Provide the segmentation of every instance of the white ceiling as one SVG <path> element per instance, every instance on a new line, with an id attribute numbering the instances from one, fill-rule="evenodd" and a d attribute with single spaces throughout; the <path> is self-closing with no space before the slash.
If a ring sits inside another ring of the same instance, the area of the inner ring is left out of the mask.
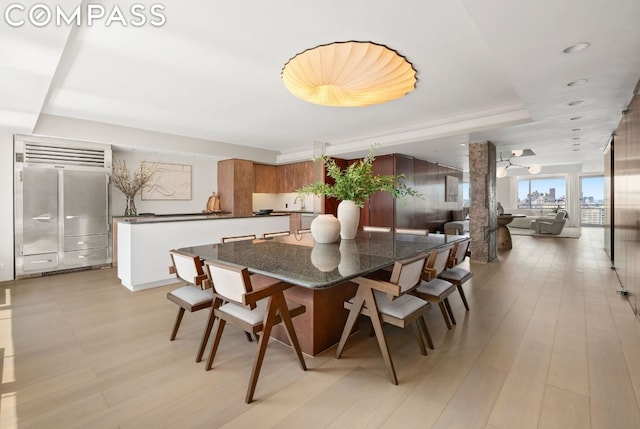
<path id="1" fill-rule="evenodd" d="M 546 165 L 602 161 L 602 150 L 616 126 L 640 76 L 640 0 L 406 0 L 395 2 L 379 0 L 269 1 L 254 0 L 232 1 L 192 0 L 188 2 L 164 0 L 166 24 L 160 27 L 83 26 L 72 31 L 40 113 L 96 121 L 278 151 L 281 163 L 312 157 L 314 142 L 327 143 L 327 153 L 345 157 L 361 155 L 373 144 L 378 144 L 377 153 L 402 153 L 467 169 L 467 147 L 460 144 L 490 139 L 502 150 L 532 148 L 537 155 L 526 160 Z M 384 104 L 362 108 L 323 107 L 301 101 L 287 92 L 280 78 L 281 68 L 291 56 L 316 45 L 345 40 L 371 41 L 386 45 L 405 55 L 418 71 L 417 88 L 405 97 Z M 585 40 L 591 47 L 575 54 L 563 54 L 564 48 Z M 569 87 L 565 84 L 576 79 L 589 79 L 585 85 Z M 572 107 L 566 104 L 579 99 L 585 103 Z M 569 121 L 573 116 L 584 116 L 583 120 Z M 104 0 L 107 9 L 116 3 Z"/>

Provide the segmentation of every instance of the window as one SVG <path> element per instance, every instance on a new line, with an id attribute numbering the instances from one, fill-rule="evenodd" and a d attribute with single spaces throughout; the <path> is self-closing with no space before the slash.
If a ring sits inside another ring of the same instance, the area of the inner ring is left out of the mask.
<path id="1" fill-rule="evenodd" d="M 469 207 L 470 205 L 469 182 L 463 182 L 462 185 L 462 193 L 463 207 Z"/>
<path id="2" fill-rule="evenodd" d="M 604 176 L 590 176 L 581 178 L 581 225 L 604 225 L 605 218 L 604 205 Z"/>
<path id="3" fill-rule="evenodd" d="M 551 209 L 566 208 L 566 179 L 559 177 L 548 177 L 550 178 L 532 179 L 523 179 L 518 181 L 518 208 L 525 209 Z"/>

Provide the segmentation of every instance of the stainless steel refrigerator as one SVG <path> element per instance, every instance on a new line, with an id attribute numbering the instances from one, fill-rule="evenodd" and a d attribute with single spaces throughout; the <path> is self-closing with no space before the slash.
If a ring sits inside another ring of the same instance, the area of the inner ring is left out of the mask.
<path id="1" fill-rule="evenodd" d="M 109 212 L 108 207 L 109 174 L 111 166 L 111 146 L 69 141 L 32 136 L 16 136 L 14 140 L 15 150 L 15 257 L 16 277 L 110 264 L 111 260 Z"/>

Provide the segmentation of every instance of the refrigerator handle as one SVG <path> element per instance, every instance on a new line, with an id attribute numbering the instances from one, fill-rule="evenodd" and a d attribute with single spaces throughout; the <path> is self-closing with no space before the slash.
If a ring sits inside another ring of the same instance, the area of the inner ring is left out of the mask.
<path id="1" fill-rule="evenodd" d="M 40 216 L 32 217 L 32 220 L 51 220 L 51 216 L 49 215 L 42 215 Z"/>

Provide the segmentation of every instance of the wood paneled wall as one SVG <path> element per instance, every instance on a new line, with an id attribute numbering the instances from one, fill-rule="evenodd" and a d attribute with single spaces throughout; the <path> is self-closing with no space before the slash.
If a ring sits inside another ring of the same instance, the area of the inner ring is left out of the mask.
<path id="1" fill-rule="evenodd" d="M 613 243 L 614 265 L 623 288 L 630 292 L 629 299 L 634 311 L 638 314 L 640 287 L 640 234 L 640 98 L 637 86 L 634 96 L 616 131 L 613 146 L 613 215 Z"/>
<path id="2" fill-rule="evenodd" d="M 360 222 L 360 229 L 363 225 L 409 228 L 427 228 L 430 232 L 444 231 L 444 223 L 452 220 L 451 211 L 462 209 L 462 171 L 427 161 L 399 154 L 377 156 L 373 165 L 373 173 L 383 175 L 397 175 L 404 174 L 406 184 L 419 192 L 422 197 L 409 197 L 405 199 L 395 200 L 387 193 L 379 192 L 372 195 L 361 211 Z M 458 178 L 458 200 L 454 202 L 445 202 L 445 176 L 453 176 Z M 337 205 L 326 199 L 324 213 L 334 213 Z M 341 160 L 346 166 L 347 161 Z"/>

